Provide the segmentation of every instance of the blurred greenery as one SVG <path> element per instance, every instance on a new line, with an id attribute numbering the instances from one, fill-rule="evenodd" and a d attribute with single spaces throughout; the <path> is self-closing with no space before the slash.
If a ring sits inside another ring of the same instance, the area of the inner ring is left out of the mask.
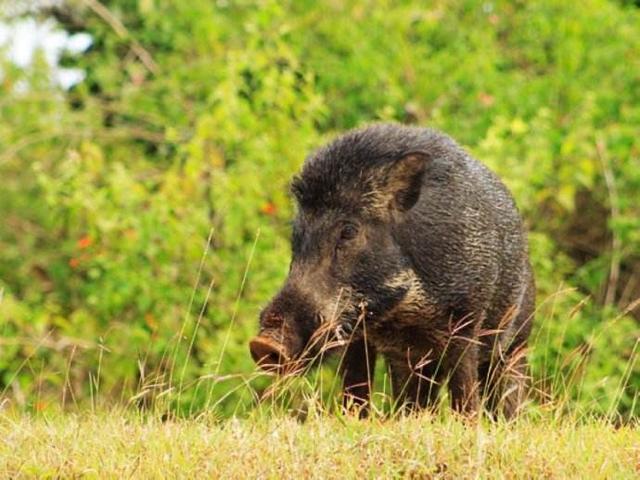
<path id="1" fill-rule="evenodd" d="M 83 69 L 87 78 L 67 91 L 54 84 L 42 53 L 25 69 L 12 64 L 6 49 L 0 51 L 0 174 L 0 398 L 27 410 L 43 410 L 53 405 L 131 401 L 143 406 L 161 400 L 194 412 L 215 405 L 223 416 L 253 405 L 252 389 L 242 388 L 254 368 L 245 343 L 257 329 L 257 313 L 285 278 L 289 261 L 288 224 L 293 212 L 287 184 L 309 151 L 343 130 L 378 120 L 433 126 L 450 134 L 503 178 L 514 194 L 527 223 L 539 291 L 531 358 L 537 384 L 544 394 L 562 390 L 574 404 L 596 413 L 637 414 L 640 385 L 639 339 L 640 254 L 640 11 L 632 1 L 585 0 L 491 1 L 334 1 L 84 0 L 21 14 L 56 20 L 59 30 L 90 33 L 93 46 L 81 54 L 64 53 L 60 64 Z M 267 383 L 261 379 L 252 382 L 259 393 Z"/>

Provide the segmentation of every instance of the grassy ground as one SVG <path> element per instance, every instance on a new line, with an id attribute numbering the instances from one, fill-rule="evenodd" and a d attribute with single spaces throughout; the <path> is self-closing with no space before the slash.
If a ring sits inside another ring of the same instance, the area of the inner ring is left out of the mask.
<path id="1" fill-rule="evenodd" d="M 597 421 L 576 422 L 565 420 L 523 419 L 511 424 L 481 422 L 474 425 L 467 425 L 453 418 L 408 417 L 392 420 L 375 419 L 364 421 L 338 416 L 311 416 L 303 423 L 292 418 L 278 417 L 217 422 L 209 419 L 163 422 L 154 418 L 143 419 L 119 412 L 107 414 L 62 415 L 54 417 L 0 416 L 0 478 L 56 477 L 165 478 L 468 478 L 638 478 L 640 474 L 640 430 L 636 427 L 616 427 Z"/>

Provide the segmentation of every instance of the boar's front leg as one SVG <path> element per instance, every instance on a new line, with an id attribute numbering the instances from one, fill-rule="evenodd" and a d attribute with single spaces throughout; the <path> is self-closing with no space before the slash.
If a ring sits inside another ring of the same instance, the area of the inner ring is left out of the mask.
<path id="1" fill-rule="evenodd" d="M 346 351 L 341 364 L 341 372 L 343 376 L 343 405 L 345 409 L 358 412 L 360 418 L 366 417 L 368 412 L 376 358 L 376 352 L 374 347 L 362 338 L 351 341 L 347 347 Z"/>
<path id="2" fill-rule="evenodd" d="M 437 362 L 424 360 L 422 362 L 424 365 L 413 367 L 405 360 L 390 361 L 390 369 L 394 399 L 397 406 L 408 412 L 424 408 L 433 409 L 436 405 L 439 392 L 439 384 L 438 367 Z"/>

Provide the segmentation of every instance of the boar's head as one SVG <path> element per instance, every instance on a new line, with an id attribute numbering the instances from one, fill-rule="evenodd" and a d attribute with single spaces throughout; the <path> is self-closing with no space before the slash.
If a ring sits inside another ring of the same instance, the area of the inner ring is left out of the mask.
<path id="1" fill-rule="evenodd" d="M 405 230 L 409 212 L 419 199 L 424 175 L 429 163 L 430 139 L 423 130 L 389 125 L 379 125 L 348 133 L 311 155 L 306 161 L 300 174 L 293 180 L 291 189 L 298 206 L 292 233 L 292 258 L 288 277 L 283 287 L 260 314 L 260 334 L 249 343 L 253 359 L 265 369 L 281 370 L 288 365 L 302 365 L 327 349 L 362 334 L 363 321 L 381 318 L 403 299 L 411 288 L 410 263 L 399 240 L 400 230 Z"/>

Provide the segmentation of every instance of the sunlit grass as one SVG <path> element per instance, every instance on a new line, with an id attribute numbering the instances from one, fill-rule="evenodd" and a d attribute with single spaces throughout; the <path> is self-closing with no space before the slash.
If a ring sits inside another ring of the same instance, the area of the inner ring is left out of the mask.
<path id="1" fill-rule="evenodd" d="M 238 386 L 254 399 L 254 408 L 237 412 L 242 415 L 223 419 L 215 402 L 202 412 L 181 418 L 162 394 L 150 408 L 139 410 L 131 400 L 128 406 L 90 409 L 77 405 L 62 412 L 52 409 L 29 415 L 8 405 L 0 409 L 0 478 L 42 477 L 179 478 L 595 478 L 612 479 L 637 478 L 640 473 L 640 429 L 634 421 L 620 423 L 615 416 L 595 415 L 579 408 L 570 400 L 571 382 L 578 378 L 572 372 L 549 383 L 556 389 L 544 397 L 534 382 L 530 400 L 523 412 L 515 421 L 468 420 L 455 416 L 448 407 L 448 399 L 444 395 L 435 413 L 404 414 L 395 407 L 386 377 L 380 378 L 369 419 L 363 420 L 342 411 L 339 400 L 339 381 L 325 369 L 316 369 L 304 376 L 273 376 L 269 389 L 256 390 L 253 383 L 264 373 L 212 375 L 211 381 L 239 380 Z"/>
<path id="2" fill-rule="evenodd" d="M 640 473 L 640 430 L 632 414 L 624 421 L 615 413 L 637 359 L 637 341 L 632 351 L 608 412 L 595 413 L 595 399 L 582 398 L 582 376 L 589 363 L 588 352 L 578 348 L 562 358 L 543 359 L 544 370 L 553 372 L 549 378 L 532 378 L 529 399 L 521 416 L 513 422 L 462 419 L 451 413 L 445 393 L 435 413 L 404 414 L 394 402 L 383 362 L 379 362 L 370 416 L 365 421 L 341 410 L 339 377 L 333 373 L 342 356 L 334 355 L 330 368 L 294 368 L 299 375 L 276 376 L 262 372 L 224 372 L 217 369 L 210 374 L 187 381 L 185 375 L 189 354 L 181 364 L 176 353 L 180 342 L 185 342 L 189 353 L 204 313 L 203 307 L 192 320 L 193 301 L 189 303 L 180 333 L 165 354 L 172 366 L 168 379 L 159 372 L 149 371 L 130 398 L 123 398 L 122 406 L 106 406 L 100 402 L 100 361 L 94 378 L 90 377 L 91 405 L 76 403 L 73 397 L 65 402 L 66 380 L 61 405 L 29 413 L 6 402 L 0 406 L 0 478 L 30 477 L 197 478 L 575 478 L 637 478 Z M 541 338 L 547 328 L 539 328 L 531 343 L 563 343 L 567 329 L 563 326 L 556 338 Z M 205 406 L 190 404 L 186 410 L 180 400 L 188 398 L 199 388 L 208 392 Z M 221 412 L 221 404 L 239 394 L 250 402 L 238 402 L 231 416 Z M 562 291 L 540 302 L 553 310 Z M 537 320 L 544 325 L 554 313 L 537 311 Z M 238 303 L 250 265 L 250 254 L 238 295 Z M 585 302 L 577 303 L 568 318 L 578 315 Z M 227 393 L 214 399 L 211 392 L 219 388 Z M 227 353 L 225 340 L 217 366 Z M 320 357 L 333 345 L 321 345 Z M 602 335 L 604 327 L 591 336 Z M 210 234 L 203 257 L 207 256 Z M 315 340 L 327 337 L 320 332 Z M 265 376 L 271 380 L 265 389 Z M 614 324 L 620 316 L 606 322 Z"/>
<path id="3" fill-rule="evenodd" d="M 512 424 L 481 422 L 469 425 L 448 414 L 435 419 L 426 414 L 390 419 L 374 418 L 360 421 L 351 416 L 310 414 L 304 422 L 289 416 L 260 416 L 243 420 L 233 419 L 220 422 L 207 417 L 184 421 L 161 421 L 158 417 L 133 415 L 128 411 L 115 410 L 106 413 L 28 417 L 0 415 L 0 477 L 58 477 L 101 476 L 121 478 L 413 478 L 636 478 L 640 473 L 640 431 L 630 426 L 616 428 L 604 422 L 523 418 Z"/>

